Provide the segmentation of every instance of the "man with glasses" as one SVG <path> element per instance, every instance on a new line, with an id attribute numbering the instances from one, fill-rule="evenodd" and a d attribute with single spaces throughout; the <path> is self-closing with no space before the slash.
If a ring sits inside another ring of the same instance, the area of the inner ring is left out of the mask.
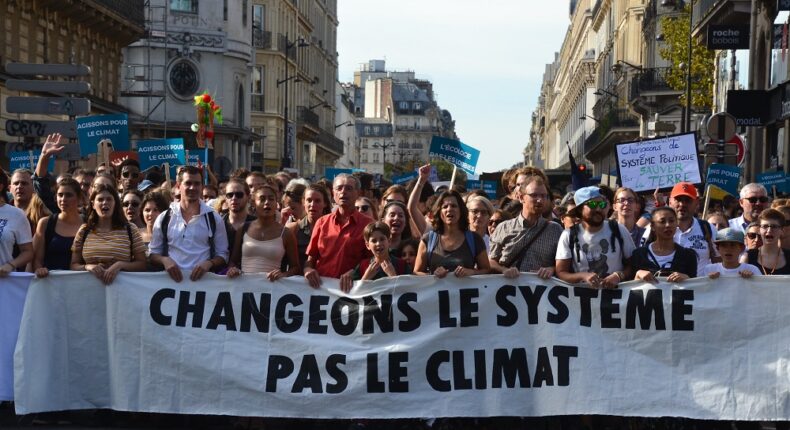
<path id="1" fill-rule="evenodd" d="M 716 227 L 708 222 L 695 217 L 699 204 L 699 197 L 696 187 L 688 182 L 680 182 L 675 184 L 670 194 L 669 205 L 677 213 L 678 227 L 673 240 L 679 245 L 695 251 L 698 259 L 697 267 L 701 268 L 709 264 L 721 261 L 713 242 L 717 231 Z M 639 246 L 645 246 L 650 236 L 650 226 L 647 225 Z"/>
<path id="2" fill-rule="evenodd" d="M 761 213 L 770 206 L 770 200 L 766 189 L 761 183 L 749 183 L 742 188 L 740 192 L 740 198 L 739 202 L 743 210 L 743 215 L 729 220 L 729 227 L 744 234 L 748 225 L 753 222 L 757 221 Z"/>
<path id="3" fill-rule="evenodd" d="M 256 221 L 256 217 L 249 213 L 250 189 L 242 179 L 232 178 L 225 184 L 224 194 L 228 207 L 228 213 L 221 216 L 224 222 L 229 240 L 229 244 L 232 248 L 236 232 L 243 227 L 246 222 Z"/>
<path id="4" fill-rule="evenodd" d="M 563 229 L 559 224 L 549 221 L 542 216 L 549 203 L 550 196 L 547 185 L 542 177 L 537 175 L 519 175 L 517 181 L 519 189 L 516 193 L 522 203 L 522 210 L 518 217 L 502 222 L 495 230 L 490 240 L 490 251 L 489 258 L 492 270 L 503 274 L 509 278 L 515 278 L 522 272 L 536 272 L 539 277 L 548 279 L 554 276 L 556 247 Z"/>
<path id="5" fill-rule="evenodd" d="M 360 184 L 356 177 L 344 173 L 336 176 L 333 182 L 333 196 L 338 208 L 331 213 L 323 216 L 316 221 L 306 253 L 308 257 L 305 265 L 304 276 L 312 288 L 319 288 L 321 283 L 320 277 L 341 278 L 341 276 L 349 276 L 358 263 L 370 255 L 363 237 L 363 230 L 372 220 L 357 211 L 355 207 L 360 191 Z"/>
<path id="6" fill-rule="evenodd" d="M 580 218 L 580 223 L 562 232 L 556 253 L 555 271 L 558 278 L 568 283 L 584 283 L 595 288 L 616 288 L 619 283 L 632 278 L 630 259 L 635 247 L 630 235 L 626 228 L 615 221 L 606 219 L 609 203 L 595 185 L 577 190 L 574 195 L 576 206 L 571 212 Z"/>
<path id="7" fill-rule="evenodd" d="M 119 182 L 120 192 L 122 193 L 129 190 L 137 190 L 138 186 L 142 179 L 142 176 L 140 170 L 140 165 L 138 161 L 130 158 L 128 158 L 122 162 L 120 166 L 120 178 Z"/>

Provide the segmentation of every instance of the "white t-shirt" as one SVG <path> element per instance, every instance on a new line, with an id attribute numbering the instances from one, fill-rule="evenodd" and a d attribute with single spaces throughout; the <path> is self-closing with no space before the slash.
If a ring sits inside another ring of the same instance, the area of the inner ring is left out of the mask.
<path id="1" fill-rule="evenodd" d="M 714 263 L 706 265 L 699 270 L 699 276 L 708 276 L 710 273 L 717 272 L 723 277 L 733 277 L 740 276 L 739 272 L 746 270 L 751 271 L 753 275 L 761 275 L 760 269 L 753 265 L 745 263 L 741 263 L 737 268 L 731 269 L 725 268 L 722 263 Z"/>
<path id="2" fill-rule="evenodd" d="M 602 228 L 597 232 L 593 234 L 587 231 L 580 225 L 578 226 L 579 232 L 578 236 L 580 261 L 576 257 L 576 250 L 571 248 L 570 239 L 570 229 L 564 230 L 560 237 L 556 257 L 559 260 L 571 259 L 575 273 L 586 272 L 593 272 L 599 275 L 609 274 L 623 270 L 622 259 L 630 258 L 635 248 L 633 241 L 629 233 L 623 225 L 617 223 L 623 243 L 622 250 L 619 243 L 616 243 L 616 251 L 612 250 L 612 235 L 608 221 L 604 221 Z"/>
<path id="3" fill-rule="evenodd" d="M 649 252 L 652 257 L 661 269 L 667 268 L 671 267 L 671 264 L 675 256 L 675 251 L 668 255 L 661 256 L 656 254 L 653 249 L 654 243 L 649 244 Z"/>
<path id="4" fill-rule="evenodd" d="M 15 244 L 19 245 L 33 242 L 30 224 L 22 210 L 9 204 L 4 204 L 0 209 L 0 264 L 5 264 L 13 260 L 13 248 Z"/>
<path id="5" fill-rule="evenodd" d="M 711 250 L 700 225 L 699 220 L 695 218 L 692 223 L 691 227 L 687 230 L 682 232 L 679 226 L 674 236 L 674 241 L 679 245 L 694 250 L 697 255 L 699 268 L 711 263 Z M 648 224 L 639 245 L 644 246 L 647 242 L 652 228 Z M 715 236 L 717 231 L 716 227 L 708 222 L 711 228 L 711 241 L 715 240 Z M 719 255 L 714 245 L 712 252 L 713 257 Z"/>

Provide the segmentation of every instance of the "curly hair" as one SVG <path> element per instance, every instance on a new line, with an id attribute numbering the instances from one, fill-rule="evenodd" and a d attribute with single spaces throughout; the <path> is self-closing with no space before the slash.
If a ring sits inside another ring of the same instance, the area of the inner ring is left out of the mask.
<path id="1" fill-rule="evenodd" d="M 457 192 L 453 190 L 446 190 L 439 195 L 434 204 L 431 211 L 432 219 L 431 221 L 433 230 L 440 234 L 444 234 L 444 223 L 441 217 L 441 212 L 442 202 L 447 198 L 454 198 L 459 209 L 460 214 L 459 225 L 460 230 L 465 231 L 469 230 L 468 210 L 461 195 Z"/>
<path id="2" fill-rule="evenodd" d="M 112 216 L 112 228 L 117 229 L 124 228 L 128 222 L 121 208 L 121 202 L 117 191 L 115 188 L 105 184 L 99 184 L 94 187 L 89 199 L 90 203 L 89 211 L 86 222 L 88 229 L 93 230 L 96 226 L 98 224 L 99 216 L 94 207 L 94 201 L 99 194 L 106 192 L 110 194 L 114 200 L 114 204 Z"/>

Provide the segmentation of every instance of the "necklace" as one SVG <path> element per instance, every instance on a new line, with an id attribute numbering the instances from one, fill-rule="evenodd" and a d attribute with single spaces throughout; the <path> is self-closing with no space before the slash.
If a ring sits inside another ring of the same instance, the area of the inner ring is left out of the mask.
<path id="1" fill-rule="evenodd" d="M 758 261 L 763 271 L 764 275 L 773 275 L 778 265 L 780 258 L 781 252 L 782 252 L 781 248 L 780 248 L 776 255 L 776 257 L 773 268 L 771 269 L 770 273 L 767 272 L 766 267 L 763 262 L 763 257 L 762 252 L 758 251 Z"/>

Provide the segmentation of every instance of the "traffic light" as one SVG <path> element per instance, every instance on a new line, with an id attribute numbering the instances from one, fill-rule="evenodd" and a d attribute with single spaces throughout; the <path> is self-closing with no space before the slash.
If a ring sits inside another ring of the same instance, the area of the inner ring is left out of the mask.
<path id="1" fill-rule="evenodd" d="M 587 168 L 586 164 L 579 164 L 578 168 L 581 173 L 586 174 L 587 172 Z"/>

